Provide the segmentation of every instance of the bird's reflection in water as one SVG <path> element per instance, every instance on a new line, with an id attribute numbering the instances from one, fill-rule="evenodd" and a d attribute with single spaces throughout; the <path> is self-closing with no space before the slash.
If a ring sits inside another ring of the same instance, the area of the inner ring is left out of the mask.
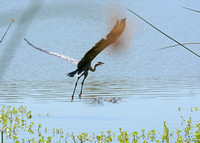
<path id="1" fill-rule="evenodd" d="M 109 103 L 113 103 L 114 104 L 122 102 L 122 97 L 100 97 L 98 98 L 94 98 L 92 102 L 92 104 L 104 105 L 105 102 Z"/>

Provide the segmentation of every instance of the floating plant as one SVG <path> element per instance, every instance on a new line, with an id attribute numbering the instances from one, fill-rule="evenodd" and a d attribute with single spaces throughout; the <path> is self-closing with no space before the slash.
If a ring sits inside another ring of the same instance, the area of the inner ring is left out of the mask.
<path id="1" fill-rule="evenodd" d="M 17 108 L 9 106 L 2 106 L 0 113 L 0 128 L 3 134 L 3 139 L 9 142 L 20 143 L 18 142 L 27 143 L 47 143 L 62 142 L 66 143 L 70 142 L 79 143 L 108 143 L 113 142 L 128 143 L 132 142 L 133 143 L 144 142 L 142 143 L 153 142 L 159 143 L 161 142 L 168 143 L 174 141 L 177 143 L 189 142 L 200 143 L 200 122 L 193 122 L 191 116 L 189 119 L 185 119 L 181 116 L 182 121 L 181 126 L 182 128 L 175 131 L 170 130 L 166 121 L 164 121 L 163 126 L 163 131 L 157 131 L 154 129 L 147 131 L 144 129 L 139 130 L 141 131 L 136 131 L 128 132 L 120 128 L 118 133 L 115 133 L 110 130 L 105 132 L 95 133 L 90 134 L 86 132 L 76 135 L 72 133 L 65 132 L 62 128 L 58 129 L 54 128 L 53 129 L 49 129 L 42 124 L 33 122 L 32 116 L 32 112 L 27 110 L 27 107 L 21 106 Z M 195 111 L 199 111 L 199 108 L 193 107 Z M 49 112 L 46 117 L 49 118 Z M 181 111 L 181 109 L 179 106 L 178 110 Z M 27 136 L 22 136 L 26 134 Z"/>

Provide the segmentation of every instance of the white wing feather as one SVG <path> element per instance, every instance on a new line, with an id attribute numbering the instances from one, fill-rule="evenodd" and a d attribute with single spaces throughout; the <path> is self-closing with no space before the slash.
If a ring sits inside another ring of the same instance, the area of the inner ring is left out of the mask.
<path id="1" fill-rule="evenodd" d="M 64 55 L 57 53 L 52 52 L 45 50 L 39 48 L 35 46 L 26 39 L 24 39 L 28 44 L 34 48 L 47 54 L 55 56 L 65 60 L 72 63 L 73 64 L 78 64 L 79 62 L 79 60 L 74 59 Z"/>

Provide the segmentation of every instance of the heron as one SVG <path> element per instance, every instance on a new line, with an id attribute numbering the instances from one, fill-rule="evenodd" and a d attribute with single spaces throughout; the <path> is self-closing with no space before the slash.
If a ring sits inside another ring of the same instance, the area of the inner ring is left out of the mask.
<path id="1" fill-rule="evenodd" d="M 77 76 L 77 80 L 76 80 L 73 92 L 71 101 L 73 101 L 75 92 L 77 85 L 78 82 L 81 77 L 84 76 L 81 84 L 81 88 L 79 96 L 79 99 L 81 99 L 82 92 L 84 83 L 88 75 L 88 71 L 96 72 L 95 71 L 97 66 L 104 64 L 103 62 L 98 62 L 91 66 L 91 63 L 93 60 L 100 52 L 113 43 L 118 39 L 124 30 L 125 28 L 126 22 L 126 18 L 124 18 L 120 21 L 118 20 L 109 34 L 107 34 L 106 38 L 103 38 L 92 47 L 83 57 L 80 61 L 67 56 L 61 54 L 48 51 L 37 47 L 30 42 L 25 38 L 24 39 L 30 46 L 38 50 L 47 54 L 55 56 L 65 60 L 73 64 L 77 65 L 77 69 L 67 74 L 70 78 L 71 77 Z"/>

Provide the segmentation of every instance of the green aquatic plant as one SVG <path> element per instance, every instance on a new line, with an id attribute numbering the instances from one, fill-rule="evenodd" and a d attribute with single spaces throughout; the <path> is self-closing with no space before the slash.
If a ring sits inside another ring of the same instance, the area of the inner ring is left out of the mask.
<path id="1" fill-rule="evenodd" d="M 164 142 L 169 143 L 169 135 L 170 137 L 169 129 L 166 124 L 166 121 L 164 121 L 164 129 L 162 137 L 161 136 L 162 142 Z"/>
<path id="2" fill-rule="evenodd" d="M 21 130 L 25 131 L 28 126 L 30 127 L 32 125 L 28 125 L 27 127 L 27 120 L 32 118 L 31 111 L 27 111 L 26 108 L 26 107 L 21 106 L 18 108 L 13 108 L 10 106 L 3 106 L 1 110 L 0 118 L 1 126 L 1 130 L 6 136 L 7 137 L 11 139 L 12 137 L 13 141 L 18 141 L 18 132 Z"/>
<path id="3" fill-rule="evenodd" d="M 147 138 L 151 140 L 149 141 L 153 141 L 151 142 L 156 141 L 156 129 L 155 131 L 154 129 L 150 131 L 147 136 L 149 136 Z"/>
<path id="4" fill-rule="evenodd" d="M 200 107 L 199 109 L 196 105 L 195 107 L 191 107 L 191 112 L 200 110 Z"/>
<path id="5" fill-rule="evenodd" d="M 181 111 L 181 107 L 179 105 L 178 110 L 179 111 Z"/>
<path id="6" fill-rule="evenodd" d="M 133 138 L 132 142 L 137 143 L 139 138 L 138 136 L 138 132 L 136 131 L 135 131 L 133 132 L 132 133 Z"/>
<path id="7" fill-rule="evenodd" d="M 120 135 L 118 137 L 118 141 L 121 143 L 128 143 L 129 141 L 129 135 L 126 131 L 122 131 L 121 127 L 119 130 L 120 131 Z"/>
<path id="8" fill-rule="evenodd" d="M 147 131 L 143 129 L 139 131 L 128 132 L 120 128 L 119 127 L 119 132 L 115 133 L 110 130 L 100 132 L 100 134 L 96 133 L 88 134 L 90 133 L 85 132 L 78 134 L 71 133 L 65 132 L 62 128 L 58 129 L 57 128 L 49 129 L 40 123 L 35 123 L 32 119 L 32 112 L 27 110 L 27 107 L 21 106 L 17 108 L 9 106 L 2 106 L 0 113 L 0 128 L 3 133 L 3 136 L 6 141 L 16 143 L 20 142 L 25 143 L 47 143 L 62 142 L 69 143 L 67 142 L 82 143 L 108 143 L 112 142 L 129 143 L 139 143 L 141 142 L 146 143 L 151 142 L 162 143 L 160 142 L 167 143 L 171 142 L 180 143 L 187 143 L 191 142 L 198 143 L 200 142 L 200 123 L 192 121 L 192 118 L 186 119 L 181 115 L 182 122 L 181 123 L 181 128 L 174 131 L 171 131 L 166 121 L 164 121 L 163 126 L 163 131 L 157 131 L 154 129 Z M 199 111 L 200 108 L 194 107 L 194 111 Z M 22 136 L 22 135 L 27 133 L 28 137 Z M 181 108 L 180 109 L 181 112 Z"/>
<path id="9" fill-rule="evenodd" d="M 194 135 L 194 142 L 199 143 L 200 141 L 200 124 L 199 122 L 196 126 L 197 130 Z"/>

